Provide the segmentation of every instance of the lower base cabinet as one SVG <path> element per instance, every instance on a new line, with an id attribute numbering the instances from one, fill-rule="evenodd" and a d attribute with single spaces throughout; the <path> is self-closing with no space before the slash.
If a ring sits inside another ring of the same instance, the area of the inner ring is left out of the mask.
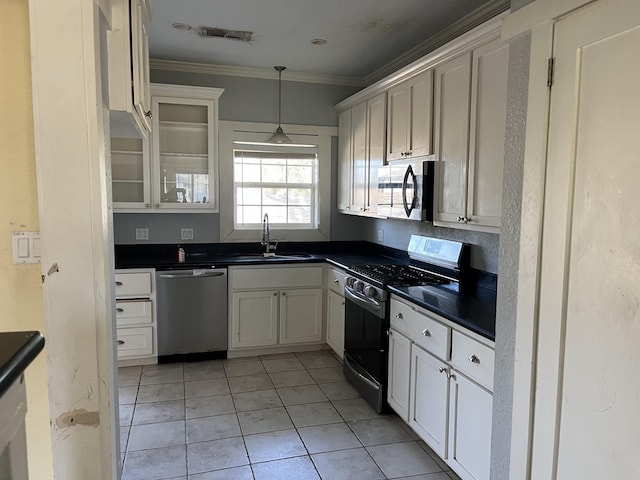
<path id="1" fill-rule="evenodd" d="M 435 323 L 437 318 L 423 314 L 416 308 L 392 298 L 391 303 L 391 327 L 389 331 L 389 370 L 387 401 L 391 407 L 417 434 L 436 453 L 464 480 L 489 480 L 493 398 L 490 390 L 493 368 L 493 349 L 486 345 L 458 331 L 439 333 Z M 427 338 L 433 345 L 438 357 L 423 347 Z M 415 336 L 410 333 L 422 330 L 421 336 Z M 439 342 L 442 338 L 446 339 L 446 348 Z M 442 323 L 437 322 L 440 327 L 451 330 Z"/>
<path id="2" fill-rule="evenodd" d="M 477 384 L 454 370 L 451 376 L 450 386 L 449 429 L 449 445 L 448 462 L 462 479 L 489 479 L 490 473 L 490 459 L 492 416 L 492 394 Z"/>
<path id="3" fill-rule="evenodd" d="M 447 458 L 447 435 L 448 429 L 449 387 L 448 368 L 446 364 L 417 346 L 412 344 L 411 354 L 410 409 L 409 424 L 412 428 L 441 458 Z"/>
<path id="4" fill-rule="evenodd" d="M 235 350 L 303 344 L 321 344 L 323 340 L 323 313 L 322 266 L 289 266 L 285 267 L 230 267 L 230 327 L 229 350 Z"/>
<path id="5" fill-rule="evenodd" d="M 327 302 L 327 334 L 326 339 L 327 343 L 340 358 L 343 358 L 344 344 L 344 327 L 345 301 L 343 297 L 332 291 L 328 291 Z"/>

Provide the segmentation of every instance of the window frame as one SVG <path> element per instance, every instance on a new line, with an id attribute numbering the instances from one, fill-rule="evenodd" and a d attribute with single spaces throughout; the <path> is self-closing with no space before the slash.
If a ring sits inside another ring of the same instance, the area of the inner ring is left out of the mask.
<path id="1" fill-rule="evenodd" d="M 220 196 L 220 242 L 259 242 L 261 237 L 261 229 L 235 228 L 234 224 L 235 198 L 234 163 L 234 142 L 266 142 L 277 128 L 278 124 L 264 123 L 219 121 L 219 156 L 220 178 L 231 180 L 221 182 L 219 190 Z M 281 241 L 330 241 L 331 183 L 332 149 L 332 137 L 337 137 L 337 127 L 293 125 L 283 125 L 283 129 L 295 144 L 317 145 L 318 178 L 317 195 L 317 207 L 318 227 L 309 229 L 296 227 L 283 228 L 279 225 L 271 226 L 271 239 Z"/>

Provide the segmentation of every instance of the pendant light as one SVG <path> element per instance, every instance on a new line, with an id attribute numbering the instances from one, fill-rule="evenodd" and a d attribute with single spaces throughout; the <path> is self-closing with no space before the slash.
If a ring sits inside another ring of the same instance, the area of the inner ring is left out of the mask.
<path id="1" fill-rule="evenodd" d="M 284 133 L 281 124 L 281 76 L 282 72 L 287 67 L 281 66 L 274 66 L 274 68 L 278 73 L 278 127 L 276 131 L 272 137 L 268 141 L 268 143 L 277 144 L 281 144 L 292 143 L 291 139 Z"/>

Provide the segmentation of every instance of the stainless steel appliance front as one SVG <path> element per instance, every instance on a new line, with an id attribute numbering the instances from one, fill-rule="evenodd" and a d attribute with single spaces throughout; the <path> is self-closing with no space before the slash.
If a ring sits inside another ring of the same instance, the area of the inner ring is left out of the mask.
<path id="1" fill-rule="evenodd" d="M 211 358 L 221 356 L 226 357 L 228 339 L 227 328 L 227 268 L 208 269 L 176 270 L 156 272 L 158 329 L 157 336 L 159 356 L 170 361 L 168 356 L 190 355 L 197 359 Z"/>
<path id="2" fill-rule="evenodd" d="M 433 197 L 434 161 L 426 162 L 394 162 L 378 169 L 377 213 L 383 216 L 394 218 L 401 218 L 420 221 L 433 221 Z"/>

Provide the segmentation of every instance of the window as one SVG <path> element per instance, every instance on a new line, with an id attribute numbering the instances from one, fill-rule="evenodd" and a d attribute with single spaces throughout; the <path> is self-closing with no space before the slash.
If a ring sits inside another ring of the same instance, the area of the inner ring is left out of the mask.
<path id="1" fill-rule="evenodd" d="M 306 147 L 277 146 L 246 148 L 250 145 L 235 144 L 234 155 L 234 197 L 235 201 L 234 226 L 238 229 L 253 229 L 260 228 L 264 214 L 269 214 L 271 227 L 298 228 L 317 228 L 318 223 L 317 204 L 318 165 L 317 156 L 317 147 Z"/>
<path id="2" fill-rule="evenodd" d="M 220 121 L 219 137 L 220 178 L 226 180 L 220 183 L 220 210 L 219 225 L 221 242 L 259 242 L 261 238 L 262 221 L 265 213 L 269 215 L 272 241 L 324 241 L 330 239 L 332 143 L 337 135 L 337 127 L 290 125 L 282 125 L 294 144 L 276 145 L 265 143 L 273 134 L 278 125 L 246 122 Z"/>

